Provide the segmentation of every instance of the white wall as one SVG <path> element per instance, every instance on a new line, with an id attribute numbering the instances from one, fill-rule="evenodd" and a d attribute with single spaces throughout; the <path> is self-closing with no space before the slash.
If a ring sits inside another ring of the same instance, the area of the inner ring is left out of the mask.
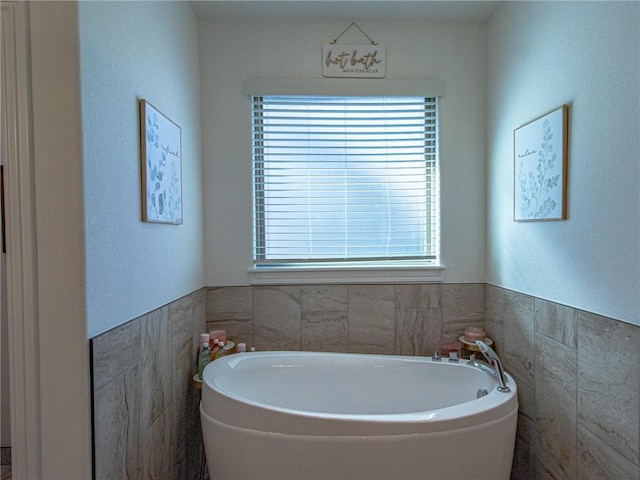
<path id="1" fill-rule="evenodd" d="M 92 337 L 204 286 L 203 265 L 203 231 L 197 19 L 186 2 L 80 2 L 79 8 L 82 96 L 86 237 L 88 337 Z M 141 97 L 146 99 L 182 128 L 183 225 L 141 223 L 141 181 L 139 153 L 139 124 L 138 101 Z"/>
<path id="2" fill-rule="evenodd" d="M 205 284 L 212 286 L 247 285 L 249 281 L 246 270 L 252 263 L 252 219 L 250 102 L 241 92 L 242 82 L 249 77 L 321 78 L 322 45 L 330 42 L 344 30 L 351 20 L 340 22 L 264 21 L 210 21 L 200 23 L 200 40 L 203 154 L 205 191 Z M 445 279 L 449 282 L 484 282 L 485 222 L 485 128 L 485 25 L 433 23 L 386 23 L 365 23 L 359 24 L 374 40 L 387 48 L 387 78 L 439 78 L 445 81 L 447 91 L 441 102 L 442 259 L 447 268 Z M 367 43 L 367 38 L 356 35 L 351 38 L 340 38 L 341 43 Z"/>
<path id="3" fill-rule="evenodd" d="M 33 151 L 37 238 L 38 338 L 34 339 L 34 353 L 40 360 L 39 398 L 40 450 L 42 477 L 54 480 L 89 478 L 91 474 L 91 440 L 88 338 L 203 286 L 203 252 L 197 22 L 187 3 L 69 2 L 31 2 L 29 6 L 33 115 Z M 183 153 L 184 223 L 181 227 L 140 223 L 140 182 L 137 97 L 145 97 L 172 117 L 183 129 Z"/>
<path id="4" fill-rule="evenodd" d="M 29 392 L 39 397 L 40 451 L 42 478 L 55 479 L 90 478 L 90 412 L 88 343 L 86 339 L 85 298 L 84 226 L 82 200 L 82 156 L 77 24 L 76 5 L 71 2 L 31 2 L 30 9 L 32 97 L 33 101 L 33 151 L 36 227 L 38 318 L 39 330 L 33 341 L 33 354 L 39 358 L 40 392 Z"/>
<path id="5" fill-rule="evenodd" d="M 640 77 L 640 2 L 506 2 L 490 20 L 487 31 L 488 117 L 488 227 L 487 282 L 621 320 L 640 325 Z M 513 223 L 513 129 L 563 104 L 569 104 L 569 157 L 568 220 L 560 222 Z"/>

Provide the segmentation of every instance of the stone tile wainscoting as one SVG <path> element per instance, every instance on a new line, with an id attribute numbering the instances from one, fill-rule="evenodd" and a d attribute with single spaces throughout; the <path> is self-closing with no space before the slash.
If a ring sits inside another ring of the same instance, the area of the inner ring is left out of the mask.
<path id="1" fill-rule="evenodd" d="M 191 386 L 191 379 L 196 367 L 196 358 L 198 335 L 205 330 L 205 290 L 200 290 L 96 337 L 91 340 L 93 393 L 93 423 L 94 479 L 180 479 L 191 480 L 199 477 L 202 448 L 198 407 L 200 393 Z"/>
<path id="2" fill-rule="evenodd" d="M 300 350 L 412 355 L 433 355 L 441 340 L 456 341 L 468 325 L 484 325 L 485 284 L 426 284 L 421 285 L 351 285 L 224 287 L 207 289 L 207 329 L 226 329 L 235 340 L 255 346 L 259 350 Z"/>
<path id="3" fill-rule="evenodd" d="M 520 407 L 516 450 L 512 479 L 591 479 L 640 480 L 640 327 L 511 291 L 487 285 L 485 327 L 488 334 L 496 339 L 499 351 L 507 370 L 518 382 Z"/>

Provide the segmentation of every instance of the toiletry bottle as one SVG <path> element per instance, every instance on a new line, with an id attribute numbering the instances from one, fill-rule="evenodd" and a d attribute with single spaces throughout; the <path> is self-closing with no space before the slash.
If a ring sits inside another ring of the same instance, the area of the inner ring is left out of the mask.
<path id="1" fill-rule="evenodd" d="M 198 343 L 198 347 L 196 357 L 196 366 L 199 372 L 200 357 L 202 352 L 203 344 L 205 343 L 209 343 L 210 339 L 210 335 L 207 333 L 201 333 L 199 337 Z"/>
<path id="2" fill-rule="evenodd" d="M 217 353 L 220 347 L 220 344 L 218 339 L 217 338 L 213 340 L 213 346 L 210 351 L 210 356 L 212 361 L 215 360 L 216 356 Z"/>
<path id="3" fill-rule="evenodd" d="M 205 368 L 211 361 L 211 357 L 210 352 L 209 345 L 208 341 L 202 343 L 201 352 L 198 359 L 198 372 L 201 380 L 202 378 L 203 372 Z"/>
<path id="4" fill-rule="evenodd" d="M 246 348 L 246 344 L 244 343 L 238 343 L 237 346 L 237 353 L 246 353 L 247 349 Z"/>
<path id="5" fill-rule="evenodd" d="M 201 352 L 203 343 L 207 342 L 208 344 L 210 341 L 210 334 L 206 333 L 201 333 L 200 336 L 198 344 L 199 348 L 198 349 L 198 356 Z"/>
<path id="6" fill-rule="evenodd" d="M 215 354 L 215 359 L 217 359 L 225 355 L 226 353 L 225 347 L 225 343 L 222 341 L 220 341 L 218 345 L 219 348 Z"/>

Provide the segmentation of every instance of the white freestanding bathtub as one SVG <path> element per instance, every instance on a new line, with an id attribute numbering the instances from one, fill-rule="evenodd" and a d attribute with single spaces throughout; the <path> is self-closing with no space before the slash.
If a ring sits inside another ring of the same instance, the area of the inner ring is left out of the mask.
<path id="1" fill-rule="evenodd" d="M 518 407 L 515 381 L 507 375 L 510 393 L 497 392 L 497 379 L 462 360 L 458 363 L 416 357 L 300 352 L 253 352 L 222 357 L 205 368 L 200 409 L 204 442 L 209 472 L 212 479 L 296 479 L 368 479 L 448 479 L 509 479 L 513 454 Z"/>

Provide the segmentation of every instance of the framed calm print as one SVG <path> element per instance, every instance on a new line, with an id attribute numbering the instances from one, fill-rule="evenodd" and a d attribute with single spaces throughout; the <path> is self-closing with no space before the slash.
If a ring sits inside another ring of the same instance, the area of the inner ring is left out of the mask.
<path id="1" fill-rule="evenodd" d="M 567 218 L 567 174 L 568 152 L 568 105 L 562 106 L 514 130 L 514 221 L 563 220 Z"/>
<path id="2" fill-rule="evenodd" d="M 140 102 L 141 155 L 142 199 L 142 220 L 146 222 L 176 224 L 182 224 L 182 190 L 181 167 L 181 128 L 143 98 Z"/>

